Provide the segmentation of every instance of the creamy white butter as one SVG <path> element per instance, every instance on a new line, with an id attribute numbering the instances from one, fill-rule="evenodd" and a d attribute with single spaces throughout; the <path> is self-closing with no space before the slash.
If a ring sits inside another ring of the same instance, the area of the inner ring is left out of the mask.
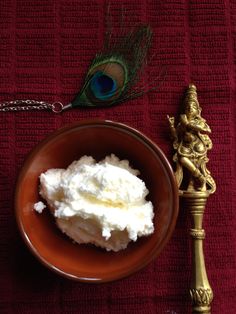
<path id="1" fill-rule="evenodd" d="M 66 169 L 50 169 L 40 175 L 40 194 L 48 203 L 56 219 L 58 227 L 75 241 L 79 243 L 91 243 L 109 250 L 118 251 L 125 248 L 131 240 L 136 241 L 138 237 L 150 235 L 154 231 L 153 220 L 154 215 L 152 203 L 145 199 L 149 191 L 147 189 L 144 182 L 138 177 L 139 171 L 131 168 L 127 160 L 120 160 L 113 154 L 98 163 L 91 157 L 85 156 L 74 162 Z M 39 206 L 40 210 L 37 210 L 37 204 L 34 207 L 36 211 L 41 212 L 41 206 Z"/>
<path id="2" fill-rule="evenodd" d="M 46 207 L 46 205 L 41 201 L 38 202 L 34 204 L 34 208 L 38 213 L 42 213 L 43 211 Z"/>

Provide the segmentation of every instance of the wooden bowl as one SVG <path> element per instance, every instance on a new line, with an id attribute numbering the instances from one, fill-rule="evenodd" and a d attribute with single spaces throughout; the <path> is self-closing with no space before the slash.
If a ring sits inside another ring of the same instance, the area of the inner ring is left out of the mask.
<path id="1" fill-rule="evenodd" d="M 138 271 L 159 255 L 169 239 L 174 229 L 178 212 L 178 191 L 173 172 L 168 160 L 157 145 L 140 132 L 124 124 L 108 121 L 93 120 L 91 121 L 84 121 L 70 125 L 58 130 L 49 136 L 35 147 L 25 162 L 18 179 L 15 196 L 15 210 L 18 226 L 25 242 L 34 255 L 45 265 L 52 270 L 68 278 L 86 282 L 105 282 L 120 279 Z M 50 212 L 46 210 L 41 214 L 36 213 L 33 208 L 34 203 L 39 202 L 39 175 L 50 168 L 66 168 L 72 161 L 77 160 L 84 155 L 91 155 L 98 161 L 112 153 L 116 154 L 120 159 L 128 159 L 133 167 L 140 170 L 141 176 L 150 192 L 148 196 L 154 206 L 155 215 L 154 220 L 155 232 L 151 236 L 140 238 L 134 243 L 130 243 L 127 249 L 117 252 L 108 252 L 94 246 L 75 244 L 58 229 Z"/>

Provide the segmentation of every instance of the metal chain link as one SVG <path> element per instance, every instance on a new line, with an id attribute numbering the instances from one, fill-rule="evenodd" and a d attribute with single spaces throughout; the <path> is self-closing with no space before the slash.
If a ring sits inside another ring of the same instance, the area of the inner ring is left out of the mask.
<path id="1" fill-rule="evenodd" d="M 16 111 L 20 111 L 39 110 L 50 110 L 54 112 L 55 113 L 60 113 L 63 109 L 63 104 L 60 102 L 55 102 L 51 104 L 43 101 L 31 100 L 12 100 L 14 101 L 9 101 L 1 103 L 0 104 L 0 112 Z"/>

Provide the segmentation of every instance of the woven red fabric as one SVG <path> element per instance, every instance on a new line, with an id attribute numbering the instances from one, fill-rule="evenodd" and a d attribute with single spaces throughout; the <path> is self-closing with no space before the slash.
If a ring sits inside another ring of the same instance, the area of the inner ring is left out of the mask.
<path id="1" fill-rule="evenodd" d="M 184 91 L 190 82 L 194 82 L 198 89 L 199 101 L 203 109 L 203 116 L 211 126 L 214 147 L 210 153 L 209 167 L 217 183 L 217 192 L 209 198 L 204 219 L 204 226 L 207 235 L 204 245 L 208 277 L 214 292 L 212 314 L 236 314 L 235 293 L 236 289 L 235 208 L 236 199 L 235 188 L 235 135 L 236 115 L 235 110 L 236 64 L 236 1 L 210 0 L 189 1 L 185 0 L 158 1 L 154 0 L 136 0 L 132 1 L 110 1 L 114 24 L 123 4 L 129 25 L 141 22 L 150 23 L 154 33 L 153 44 L 150 53 L 153 57 L 148 66 L 144 79 L 150 82 L 158 76 L 161 69 L 167 67 L 167 75 L 159 89 L 140 98 L 112 108 L 97 110 L 83 110 L 75 109 L 58 115 L 48 112 L 28 112 L 0 113 L 0 293 L 0 313 L 26 314 L 61 313 L 65 314 L 80 313 L 138 313 L 185 314 L 191 311 L 188 290 L 191 273 L 187 215 L 181 208 L 174 235 L 161 255 L 144 269 L 132 276 L 117 282 L 98 285 L 90 285 L 68 281 L 49 271 L 37 261 L 23 244 L 15 223 L 13 197 L 17 176 L 28 153 L 47 135 L 58 128 L 72 122 L 90 118 L 104 118 L 128 124 L 143 132 L 157 143 L 171 160 L 171 146 L 166 115 L 177 115 Z M 29 99 L 69 102 L 80 87 L 90 61 L 102 45 L 104 34 L 104 24 L 107 1 L 83 0 L 35 0 L 0 0 L 0 100 Z"/>

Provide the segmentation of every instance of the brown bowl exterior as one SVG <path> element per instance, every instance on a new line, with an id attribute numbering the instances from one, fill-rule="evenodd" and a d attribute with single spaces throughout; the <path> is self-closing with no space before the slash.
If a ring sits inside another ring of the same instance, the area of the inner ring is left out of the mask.
<path id="1" fill-rule="evenodd" d="M 157 145 L 138 131 L 124 124 L 108 121 L 84 121 L 67 126 L 55 132 L 39 144 L 28 157 L 19 176 L 15 196 L 15 203 L 16 217 L 19 229 L 27 245 L 40 261 L 51 269 L 68 278 L 86 282 L 104 282 L 111 281 L 125 277 L 137 271 L 146 265 L 160 253 L 169 239 L 175 226 L 178 212 L 178 192 L 173 171 L 166 157 Z M 155 230 L 154 234 L 148 237 L 138 239 L 136 243 L 130 243 L 126 249 L 116 253 L 103 250 L 92 246 L 75 244 L 67 237 L 60 232 L 56 226 L 53 218 L 46 209 L 41 215 L 33 210 L 33 204 L 39 201 L 39 175 L 50 168 L 65 168 L 73 161 L 84 155 L 91 155 L 98 161 L 112 153 L 116 154 L 120 159 L 128 159 L 133 167 L 140 170 L 141 176 L 150 192 L 148 197 L 154 204 L 155 215 L 154 220 Z"/>

